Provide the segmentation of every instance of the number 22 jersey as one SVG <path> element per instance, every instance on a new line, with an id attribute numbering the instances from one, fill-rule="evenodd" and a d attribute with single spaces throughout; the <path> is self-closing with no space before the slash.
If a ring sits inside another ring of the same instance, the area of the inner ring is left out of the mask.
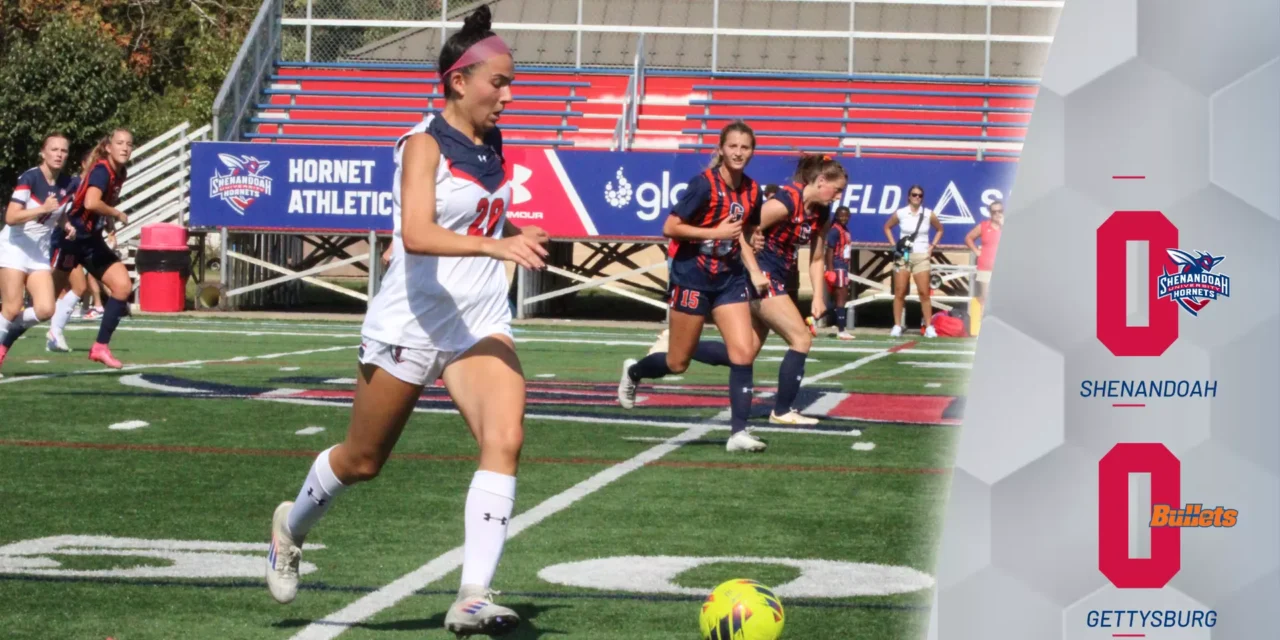
<path id="1" fill-rule="evenodd" d="M 391 260 L 380 290 L 370 302 L 362 330 L 364 336 L 393 346 L 458 352 L 469 348 L 482 338 L 495 334 L 510 334 L 511 313 L 507 301 L 509 282 L 502 262 L 488 257 L 445 257 L 407 254 L 403 246 L 402 196 L 403 148 L 409 137 L 422 132 L 432 136 L 440 148 L 441 155 L 435 178 L 435 223 L 453 233 L 501 239 L 511 192 L 509 165 L 502 156 L 501 134 L 495 127 L 479 145 L 434 114 L 398 139 L 395 149 L 396 170 L 393 189 L 393 247 Z"/>

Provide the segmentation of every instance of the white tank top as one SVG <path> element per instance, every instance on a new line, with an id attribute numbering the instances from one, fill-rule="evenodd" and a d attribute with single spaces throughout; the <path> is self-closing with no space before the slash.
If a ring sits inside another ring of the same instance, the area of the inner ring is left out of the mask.
<path id="1" fill-rule="evenodd" d="M 908 205 L 900 209 L 896 213 L 899 223 L 899 239 L 907 237 L 915 233 L 912 243 L 912 252 L 916 253 L 927 250 L 932 229 L 931 225 L 932 211 L 922 206 L 918 213 L 913 213 Z M 915 230 L 919 224 L 919 232 Z"/>
<path id="2" fill-rule="evenodd" d="M 394 236 L 391 261 L 378 293 L 370 302 L 362 330 L 363 336 L 388 344 L 411 348 L 451 351 L 467 349 L 482 338 L 495 333 L 510 334 L 509 283 L 502 262 L 486 257 L 443 257 L 406 254 L 403 243 L 401 186 L 403 145 L 410 136 L 424 132 L 432 136 L 442 150 L 436 177 L 435 222 L 453 233 L 501 238 L 511 191 L 507 162 L 502 158 L 501 136 L 496 128 L 487 135 L 484 144 L 477 145 L 448 124 L 443 118 L 432 115 L 401 137 L 395 147 L 396 170 L 393 189 Z"/>

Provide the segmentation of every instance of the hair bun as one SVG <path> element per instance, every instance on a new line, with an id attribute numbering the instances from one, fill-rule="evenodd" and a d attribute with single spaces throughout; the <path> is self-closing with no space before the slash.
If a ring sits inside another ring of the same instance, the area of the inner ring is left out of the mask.
<path id="1" fill-rule="evenodd" d="M 466 17 L 461 33 L 466 34 L 481 34 L 490 31 L 492 26 L 492 14 L 487 4 L 483 4 Z"/>

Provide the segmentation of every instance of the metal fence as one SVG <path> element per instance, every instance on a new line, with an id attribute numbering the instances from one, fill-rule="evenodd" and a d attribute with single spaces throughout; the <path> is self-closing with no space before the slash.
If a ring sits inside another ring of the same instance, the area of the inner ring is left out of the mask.
<path id="1" fill-rule="evenodd" d="M 290 0 L 284 15 L 286 59 L 297 61 L 383 61 L 434 62 L 444 39 L 478 4 L 488 4 L 495 15 L 495 27 L 511 44 L 521 65 L 630 68 L 641 33 L 648 36 L 645 65 L 654 69 L 679 68 L 718 71 L 779 71 L 853 73 L 900 73 L 1034 78 L 1042 67 L 1063 2 L 1059 0 L 719 0 L 432 0 L 412 3 L 401 0 Z"/>
<path id="2" fill-rule="evenodd" d="M 238 140 L 243 129 L 242 125 L 252 104 L 258 96 L 265 78 L 269 75 L 275 62 L 281 55 L 283 0 L 264 0 L 254 21 L 215 99 L 213 107 L 213 136 L 215 140 Z"/>

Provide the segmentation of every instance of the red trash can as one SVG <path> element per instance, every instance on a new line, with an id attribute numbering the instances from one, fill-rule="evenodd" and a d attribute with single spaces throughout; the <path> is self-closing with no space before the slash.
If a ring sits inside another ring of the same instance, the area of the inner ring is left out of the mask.
<path id="1" fill-rule="evenodd" d="M 140 277 L 139 292 L 139 305 L 143 312 L 180 312 L 185 310 L 186 294 L 186 283 L 190 270 L 190 255 L 187 246 L 187 229 L 177 224 L 159 223 L 142 227 L 141 239 L 135 265 Z"/>

